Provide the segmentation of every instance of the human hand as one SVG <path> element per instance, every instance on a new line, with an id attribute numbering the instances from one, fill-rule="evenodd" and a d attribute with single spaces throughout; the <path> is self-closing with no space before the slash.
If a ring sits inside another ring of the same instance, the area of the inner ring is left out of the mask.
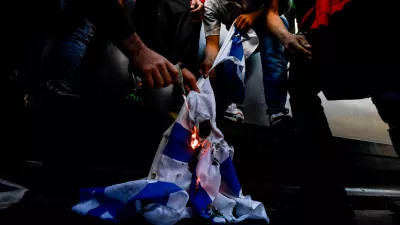
<path id="1" fill-rule="evenodd" d="M 172 64 L 165 58 L 145 46 L 142 47 L 134 52 L 130 60 L 130 67 L 144 82 L 148 87 L 153 88 L 153 87 L 157 88 L 166 87 L 173 83 L 177 82 L 178 76 L 178 71 L 176 67 Z"/>
<path id="2" fill-rule="evenodd" d="M 312 54 L 310 51 L 312 47 L 308 42 L 304 36 L 300 35 L 294 35 L 290 33 L 289 34 L 285 36 L 285 38 L 281 41 L 284 46 L 286 52 L 290 58 L 300 58 L 308 60 L 312 60 Z"/>
<path id="3" fill-rule="evenodd" d="M 180 71 L 182 71 L 183 80 L 186 93 L 188 93 L 192 90 L 193 90 L 200 93 L 200 91 L 198 87 L 197 86 L 197 80 L 195 76 L 188 70 L 185 68 L 184 68 Z"/>
<path id="4" fill-rule="evenodd" d="M 191 0 L 190 5 L 190 14 L 192 18 L 193 22 L 201 22 L 204 16 L 205 11 L 204 6 L 204 4 L 200 1 L 202 0 Z"/>
<path id="5" fill-rule="evenodd" d="M 214 60 L 208 57 L 206 57 L 203 62 L 200 66 L 199 73 L 200 74 L 205 78 L 210 77 L 210 79 L 214 79 L 216 75 L 214 70 L 210 71 L 211 67 L 212 68 L 214 61 Z"/>
<path id="6" fill-rule="evenodd" d="M 239 30 L 243 32 L 247 32 L 253 25 L 255 21 L 255 19 L 252 14 L 243 14 L 239 16 L 238 16 L 234 23 L 234 24 Z"/>

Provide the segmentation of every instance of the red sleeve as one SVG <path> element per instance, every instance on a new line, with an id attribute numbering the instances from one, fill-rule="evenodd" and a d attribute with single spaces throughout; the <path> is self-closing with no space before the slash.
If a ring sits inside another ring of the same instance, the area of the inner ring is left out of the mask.
<path id="1" fill-rule="evenodd" d="M 204 4 L 206 0 L 199 0 Z M 190 3 L 192 2 L 191 0 Z"/>

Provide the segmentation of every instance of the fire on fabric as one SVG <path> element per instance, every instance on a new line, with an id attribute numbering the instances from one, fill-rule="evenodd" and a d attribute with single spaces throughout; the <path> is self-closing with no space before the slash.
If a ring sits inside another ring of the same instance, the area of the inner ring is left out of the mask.
<path id="1" fill-rule="evenodd" d="M 194 151 L 197 147 L 201 146 L 200 145 L 200 141 L 197 128 L 196 125 L 193 128 L 191 138 L 191 146 Z M 189 106 L 187 102 L 187 99 L 185 95 L 183 95 L 184 102 L 186 107 L 189 112 L 190 112 L 190 110 Z"/>
<path id="2" fill-rule="evenodd" d="M 198 131 L 196 126 L 194 126 L 191 137 L 191 146 L 194 151 L 197 147 L 201 146 L 200 145 L 200 140 L 198 135 Z"/>

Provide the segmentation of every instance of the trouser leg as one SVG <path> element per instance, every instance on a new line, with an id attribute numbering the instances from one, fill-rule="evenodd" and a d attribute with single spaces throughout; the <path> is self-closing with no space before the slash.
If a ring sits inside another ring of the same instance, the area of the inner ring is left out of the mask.
<path id="1" fill-rule="evenodd" d="M 79 97 L 79 83 L 80 67 L 88 45 L 94 33 L 94 27 L 88 20 L 82 19 L 69 26 L 62 27 L 54 40 L 49 53 L 49 59 L 45 65 L 44 71 L 47 81 L 43 86 L 44 99 L 43 104 L 46 109 L 43 115 L 47 115 L 45 118 L 39 115 L 34 121 L 36 129 L 41 131 L 34 135 L 35 145 L 40 145 L 47 153 L 44 160 L 49 164 L 50 170 L 49 175 L 54 181 L 54 185 L 61 186 L 67 190 L 82 181 L 86 166 L 85 161 L 88 155 L 85 152 L 89 138 L 86 134 L 91 131 L 90 122 L 92 117 L 88 117 L 87 108 L 83 108 L 80 101 L 75 98 Z M 79 158 L 75 156 L 78 150 L 81 150 Z M 46 144 L 39 143 L 45 140 Z M 61 178 L 65 176 L 65 180 Z"/>
<path id="2" fill-rule="evenodd" d="M 290 68 L 289 77 L 289 88 L 291 108 L 292 110 L 295 127 L 302 142 L 306 142 L 314 145 L 320 147 L 323 143 L 331 138 L 332 134 L 321 103 L 321 99 L 318 97 L 318 93 L 321 91 L 320 80 L 312 64 L 308 62 L 293 62 Z"/>
<path id="3" fill-rule="evenodd" d="M 299 175 L 301 188 L 299 193 L 296 211 L 300 223 L 318 224 L 325 223 L 326 217 L 331 211 L 335 211 L 335 216 L 329 224 L 337 224 L 337 221 L 343 222 L 345 218 L 351 218 L 352 212 L 347 201 L 346 193 L 344 189 L 340 184 L 339 177 L 341 173 L 341 168 L 338 162 L 338 153 L 332 145 L 332 134 L 318 94 L 321 90 L 320 81 L 320 74 L 316 73 L 314 64 L 307 62 L 291 62 L 289 74 L 289 89 L 291 109 L 296 130 L 296 150 L 297 162 L 295 162 L 298 168 L 295 173 Z"/>
<path id="4" fill-rule="evenodd" d="M 263 73 L 263 78 L 264 90 L 265 98 L 268 109 L 268 114 L 276 114 L 281 112 L 286 114 L 287 110 L 285 106 L 287 98 L 287 92 L 288 78 L 287 71 L 288 61 L 284 53 L 284 48 L 278 39 L 269 32 L 264 29 L 258 29 L 257 33 L 260 39 L 260 49 L 261 61 Z M 288 27 L 288 23 L 285 17 L 281 15 L 281 18 L 287 29 Z"/>
<path id="5" fill-rule="evenodd" d="M 75 87 L 79 84 L 79 79 L 78 75 L 80 66 L 88 45 L 95 32 L 95 26 L 86 19 L 82 19 L 79 23 L 75 24 L 70 31 L 67 27 L 54 39 L 49 55 L 49 60 L 46 64 L 45 69 L 45 73 L 49 81 L 46 85 L 48 89 L 55 92 L 59 95 L 63 95 L 76 96 L 77 91 Z"/>
<path id="6" fill-rule="evenodd" d="M 212 81 L 212 85 L 215 93 L 216 103 L 216 110 L 217 120 L 223 116 L 226 109 L 231 103 L 235 103 L 242 104 L 244 100 L 245 90 L 243 83 L 237 75 L 236 71 L 237 67 L 234 63 L 230 61 L 226 61 L 226 62 L 218 66 L 215 70 L 216 74 L 216 78 Z"/>
<path id="7" fill-rule="evenodd" d="M 389 133 L 394 147 L 397 153 L 398 157 L 400 157 L 400 125 L 399 125 L 395 127 L 391 127 L 389 130 Z"/>
<path id="8" fill-rule="evenodd" d="M 389 125 L 389 133 L 394 147 L 399 157 L 400 157 L 400 90 L 391 90 L 380 93 L 373 95 L 372 99 L 383 121 Z"/>
<path id="9" fill-rule="evenodd" d="M 289 87 L 290 101 L 296 133 L 296 143 L 300 151 L 297 152 L 299 160 L 299 165 L 302 175 L 302 182 L 307 185 L 314 184 L 337 182 L 337 177 L 340 173 L 339 166 L 335 163 L 340 153 L 334 148 L 332 140 L 332 134 L 326 117 L 324 111 L 321 100 L 318 95 L 321 90 L 320 80 L 321 81 L 320 75 L 316 70 L 314 65 L 310 62 L 292 62 L 289 73 Z"/>

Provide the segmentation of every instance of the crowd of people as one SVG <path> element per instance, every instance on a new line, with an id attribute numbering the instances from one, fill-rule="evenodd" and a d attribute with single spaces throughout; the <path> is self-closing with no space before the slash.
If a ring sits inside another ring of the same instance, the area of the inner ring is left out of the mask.
<path id="1" fill-rule="evenodd" d="M 92 7 L 92 1 L 72 1 L 61 3 L 61 25 L 58 30 L 50 55 L 50 61 L 45 68 L 45 73 L 49 79 L 45 86 L 61 95 L 66 94 L 75 96 L 74 84 L 87 46 L 95 34 L 105 35 L 129 57 L 131 70 L 144 81 L 145 85 L 150 88 L 159 88 L 166 87 L 178 81 L 178 69 L 173 65 L 180 64 L 187 91 L 192 90 L 198 91 L 196 80 L 199 76 L 210 77 L 219 95 L 223 95 L 223 100 L 218 103 L 219 108 L 231 108 L 242 103 L 244 98 L 244 86 L 235 73 L 236 67 L 229 60 L 215 70 L 210 70 L 219 51 L 221 23 L 228 28 L 234 26 L 242 33 L 254 28 L 259 39 L 259 49 L 263 74 L 264 95 L 271 126 L 279 126 L 279 122 L 288 119 L 289 110 L 285 107 L 288 91 L 291 97 L 291 106 L 297 131 L 305 136 L 304 140 L 308 140 L 312 137 L 325 143 L 330 138 L 331 133 L 317 94 L 323 89 L 329 100 L 330 94 L 342 95 L 338 99 L 371 97 L 384 121 L 388 123 L 394 146 L 398 148 L 399 119 L 397 118 L 399 97 L 393 76 L 389 70 L 392 64 L 374 56 L 383 54 L 384 50 L 379 48 L 368 50 L 371 57 L 367 58 L 361 41 L 356 38 L 367 26 L 368 8 L 355 1 L 342 0 L 331 3 L 327 1 L 253 0 L 241 1 L 219 0 L 194 0 L 190 1 L 182 0 L 153 2 L 137 0 L 135 4 L 135 13 L 130 22 L 121 9 L 126 3 L 122 1 L 107 0 Z M 288 31 L 288 22 L 284 15 L 291 7 L 295 8 L 301 34 L 293 34 Z M 206 40 L 203 62 L 198 65 L 198 53 L 201 23 L 203 21 Z M 243 120 L 243 113 L 239 109 L 231 117 L 238 120 Z M 379 82 L 373 81 L 373 72 L 385 74 Z M 383 37 L 376 35 L 369 35 L 379 41 Z M 364 88 L 355 89 L 356 82 Z M 290 61 L 290 75 L 288 80 L 288 65 Z M 327 8 L 324 4 L 333 5 Z"/>
<path id="2" fill-rule="evenodd" d="M 324 1 L 320 0 L 167 0 L 135 0 L 135 13 L 129 20 L 122 8 L 130 1 L 116 0 L 66 0 L 61 2 L 54 19 L 59 22 L 55 33 L 49 61 L 44 68 L 44 73 L 48 80 L 43 86 L 58 95 L 80 97 L 74 85 L 87 47 L 94 35 L 104 35 L 130 59 L 130 68 L 136 76 L 140 77 L 147 88 L 163 88 L 178 83 L 178 69 L 175 65 L 180 64 L 186 91 L 199 91 L 196 85 L 197 78 L 201 76 L 210 78 L 218 95 L 224 95 L 219 107 L 231 109 L 244 101 L 244 84 L 238 79 L 232 62 L 226 62 L 210 72 L 220 48 L 221 23 L 228 28 L 234 26 L 241 32 L 247 32 L 250 28 L 255 31 L 259 39 L 265 102 L 268 107 L 267 113 L 272 127 L 279 127 L 280 121 L 293 120 L 299 143 L 308 148 L 303 157 L 311 162 L 304 166 L 304 177 L 305 183 L 313 184 L 317 181 L 324 184 L 334 183 L 335 171 L 330 172 L 330 164 L 334 149 L 328 149 L 332 136 L 318 93 L 323 90 L 328 99 L 351 99 L 371 97 L 381 117 L 389 126 L 389 132 L 396 151 L 400 154 L 400 89 L 394 58 L 384 57 L 388 48 L 382 45 L 388 37 L 371 28 L 378 24 L 382 30 L 391 30 L 391 24 L 381 12 L 388 12 L 385 4 L 378 6 L 355 0 Z M 339 186 L 332 186 L 331 190 L 338 194 L 328 198 L 338 204 L 332 203 L 330 207 L 346 209 L 344 200 L 340 198 L 342 190 Z M 297 34 L 290 33 L 289 24 L 284 15 L 290 10 L 295 10 L 299 30 Z M 199 40 L 202 23 L 206 38 L 204 58 L 198 59 Z M 335 220 L 343 219 L 350 212 L 338 209 Z M 289 92 L 293 119 L 289 115 L 289 110 L 284 106 Z M 243 114 L 239 109 L 231 116 L 236 120 L 243 120 Z M 328 174 L 322 177 L 317 174 L 316 167 L 325 168 Z M 392 52 L 396 52 L 397 46 L 393 46 Z M 304 192 L 316 190 L 304 188 Z M 317 196 L 309 202 L 317 201 Z M 31 38 L 38 43 L 37 38 Z"/>

